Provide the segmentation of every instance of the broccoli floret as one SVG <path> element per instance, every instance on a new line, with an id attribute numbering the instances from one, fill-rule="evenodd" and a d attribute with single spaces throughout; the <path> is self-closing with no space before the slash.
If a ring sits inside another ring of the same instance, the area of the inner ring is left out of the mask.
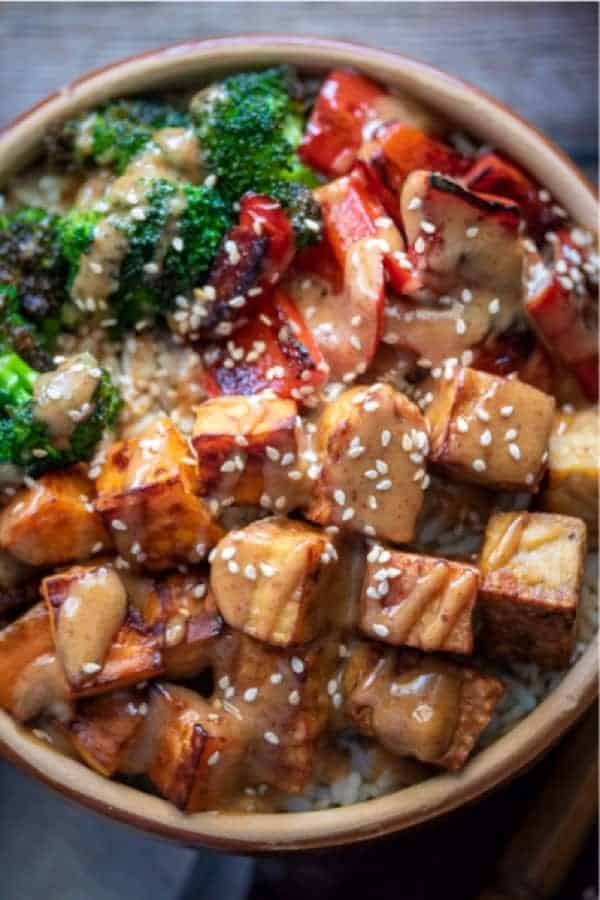
<path id="1" fill-rule="evenodd" d="M 226 230 L 232 223 L 227 206 L 217 192 L 204 186 L 185 184 L 178 186 L 164 179 L 155 179 L 148 188 L 144 203 L 145 217 L 140 221 L 127 216 L 121 219 L 121 226 L 127 235 L 129 247 L 120 269 L 118 289 L 110 301 L 118 323 L 116 330 L 138 327 L 141 322 L 151 323 L 165 314 L 172 308 L 175 296 L 188 294 L 208 270 Z"/>
<path id="2" fill-rule="evenodd" d="M 83 211 L 75 209 L 58 219 L 56 224 L 58 243 L 61 261 L 66 268 L 66 288 L 69 289 L 76 275 L 82 254 L 86 252 L 93 239 L 95 227 L 101 217 L 99 212 L 88 210 Z"/>
<path id="3" fill-rule="evenodd" d="M 284 67 L 234 75 L 211 89 L 202 92 L 192 101 L 191 111 L 207 167 L 216 176 L 219 189 L 231 203 L 238 201 L 243 194 L 250 191 L 271 196 L 288 208 L 290 201 L 290 185 L 295 182 L 307 188 L 316 186 L 317 180 L 312 170 L 302 163 L 296 151 L 302 136 L 304 123 L 302 105 L 292 95 L 293 73 Z M 299 233 L 305 243 L 310 235 L 302 226 Z"/>
<path id="4" fill-rule="evenodd" d="M 121 174 L 133 158 L 139 154 L 150 141 L 155 130 L 167 127 L 180 127 L 189 124 L 189 115 L 159 98 L 140 97 L 110 101 L 89 113 L 67 122 L 58 130 L 50 134 L 47 141 L 48 154 L 53 163 L 60 166 L 80 167 L 87 164 L 94 164 L 107 167 Z"/>
<path id="5" fill-rule="evenodd" d="M 321 209 L 311 190 L 303 184 L 298 182 L 282 182 L 277 190 L 279 201 L 286 210 L 295 233 L 296 245 L 300 249 L 320 240 L 322 233 L 322 222 Z"/>
<path id="6" fill-rule="evenodd" d="M 105 429 L 115 427 L 121 407 L 120 397 L 107 372 L 102 370 L 89 404 L 90 413 L 74 426 L 66 440 L 58 440 L 51 432 L 43 417 L 38 414 L 39 406 L 35 394 L 35 386 L 40 374 L 15 353 L 10 351 L 0 355 L 0 466 L 14 466 L 35 477 L 53 469 L 65 467 L 90 458 Z"/>

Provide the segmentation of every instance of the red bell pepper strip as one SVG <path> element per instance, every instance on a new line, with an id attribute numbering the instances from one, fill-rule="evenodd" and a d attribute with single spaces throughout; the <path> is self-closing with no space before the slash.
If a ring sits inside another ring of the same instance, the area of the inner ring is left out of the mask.
<path id="1" fill-rule="evenodd" d="M 305 135 L 299 147 L 299 154 L 303 161 L 322 172 L 332 176 L 345 174 L 351 169 L 363 139 L 363 129 L 366 123 L 377 116 L 376 102 L 385 92 L 376 84 L 363 76 L 348 70 L 332 71 L 323 84 L 309 120 Z"/>
<path id="2" fill-rule="evenodd" d="M 310 331 L 293 302 L 278 288 L 272 297 L 263 300 L 255 310 L 252 318 L 225 345 L 218 343 L 204 349 L 203 357 L 207 366 L 205 387 L 209 395 L 234 394 L 252 395 L 269 389 L 281 397 L 291 397 L 301 402 L 307 401 L 326 380 L 328 370 L 322 355 Z"/>
<path id="3" fill-rule="evenodd" d="M 540 240 L 546 232 L 560 226 L 565 218 L 557 213 L 557 209 L 547 191 L 540 191 L 539 186 L 520 169 L 497 154 L 491 153 L 480 157 L 464 176 L 464 185 L 472 191 L 510 198 L 518 203 L 529 232 L 535 240 Z"/>

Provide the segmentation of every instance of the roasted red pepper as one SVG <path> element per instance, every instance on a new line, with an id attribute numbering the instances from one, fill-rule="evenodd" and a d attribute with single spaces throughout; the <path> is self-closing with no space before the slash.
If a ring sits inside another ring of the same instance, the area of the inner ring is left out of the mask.
<path id="1" fill-rule="evenodd" d="M 340 70 L 331 72 L 322 86 L 307 126 L 306 132 L 299 149 L 299 154 L 304 161 L 315 168 L 332 176 L 345 174 L 351 169 L 363 139 L 363 126 L 377 115 L 376 102 L 385 94 L 380 87 L 365 77 L 349 70 Z"/>
<path id="2" fill-rule="evenodd" d="M 279 288 L 270 299 L 263 300 L 255 310 L 251 321 L 247 322 L 226 344 L 215 344 L 203 351 L 207 369 L 205 386 L 209 395 L 234 394 L 250 395 L 269 389 L 281 397 L 290 397 L 302 401 L 310 397 L 326 379 L 327 367 L 310 331 L 293 303 Z"/>
<path id="3" fill-rule="evenodd" d="M 518 203 L 523 217 L 532 236 L 537 240 L 541 239 L 546 231 L 561 225 L 563 220 L 557 212 L 547 191 L 540 191 L 536 183 L 529 178 L 523 171 L 497 154 L 491 153 L 480 157 L 465 175 L 464 183 L 470 190 L 509 198 Z"/>
<path id="4" fill-rule="evenodd" d="M 568 230 L 564 229 L 556 235 L 553 247 L 554 257 L 552 266 L 545 268 L 543 263 L 538 260 L 531 269 L 526 302 L 526 310 L 533 324 L 552 353 L 573 373 L 586 397 L 595 402 L 598 398 L 598 309 L 596 288 L 588 278 L 585 266 L 589 264 L 589 248 L 575 247 Z"/>

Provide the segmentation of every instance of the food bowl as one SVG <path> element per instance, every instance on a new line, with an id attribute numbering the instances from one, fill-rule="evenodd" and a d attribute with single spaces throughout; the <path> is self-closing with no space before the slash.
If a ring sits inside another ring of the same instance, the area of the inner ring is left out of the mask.
<path id="1" fill-rule="evenodd" d="M 19 767 L 69 797 L 105 815 L 183 844 L 246 852 L 294 850 L 348 844 L 406 829 L 437 817 L 474 800 L 508 780 L 546 751 L 575 721 L 593 701 L 597 691 L 597 647 L 593 643 L 569 671 L 554 692 L 512 730 L 475 756 L 460 774 L 444 774 L 396 792 L 350 806 L 302 813 L 267 814 L 181 813 L 166 801 L 97 775 L 81 763 L 60 755 L 0 711 L 0 751 Z M 139 55 L 88 74 L 37 104 L 0 133 L 0 183 L 35 157 L 42 135 L 54 123 L 115 95 L 202 82 L 231 71 L 287 62 L 305 71 L 319 73 L 338 66 L 353 66 L 382 82 L 403 89 L 482 140 L 505 152 L 534 175 L 578 222 L 595 230 L 599 204 L 593 188 L 561 151 L 508 108 L 472 86 L 421 63 L 396 55 L 349 43 L 319 39 L 252 35 L 188 42 Z"/>

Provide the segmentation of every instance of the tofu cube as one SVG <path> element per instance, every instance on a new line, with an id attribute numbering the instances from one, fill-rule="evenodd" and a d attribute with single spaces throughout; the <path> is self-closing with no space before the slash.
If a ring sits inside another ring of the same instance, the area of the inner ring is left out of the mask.
<path id="1" fill-rule="evenodd" d="M 115 568 L 109 563 L 101 562 L 96 565 L 84 567 L 78 566 L 45 578 L 42 582 L 41 591 L 48 609 L 57 658 L 61 666 L 72 697 L 82 697 L 117 689 L 159 675 L 163 668 L 160 635 L 153 629 L 146 626 L 139 611 L 128 604 L 127 591 Z"/>
<path id="2" fill-rule="evenodd" d="M 536 491 L 545 470 L 548 442 L 552 425 L 555 403 L 554 398 L 518 380 L 499 377 L 469 368 L 457 367 L 451 375 L 433 383 L 434 397 L 426 412 L 430 428 L 431 460 L 459 479 L 506 491 Z"/>
<path id="3" fill-rule="evenodd" d="M 192 572 L 194 573 L 172 575 L 158 581 L 156 591 L 160 606 L 161 623 L 164 630 L 163 660 L 165 677 L 171 679 L 185 679 L 194 678 L 213 663 L 224 627 L 224 622 L 218 611 L 214 597 L 209 587 L 208 573 Z"/>
<path id="4" fill-rule="evenodd" d="M 61 716 L 67 711 L 66 689 L 54 656 L 54 645 L 48 611 L 43 603 L 38 603 L 23 615 L 0 631 L 0 707 L 8 712 L 19 721 L 28 721 L 47 709 Z"/>
<path id="5" fill-rule="evenodd" d="M 412 756 L 423 762 L 455 771 L 463 767 L 479 737 L 490 721 L 504 690 L 500 680 L 469 667 L 464 667 L 435 656 L 423 656 L 413 651 L 378 650 L 374 645 L 359 644 L 354 649 L 348 664 L 344 681 L 346 713 L 363 734 L 377 739 L 389 751 L 399 756 Z"/>
<path id="6" fill-rule="evenodd" d="M 168 418 L 163 417 L 156 420 L 138 436 L 112 446 L 97 483 L 98 495 L 96 506 L 113 537 L 119 553 L 127 560 L 151 570 L 160 570 L 180 564 L 199 561 L 222 535 L 222 529 L 212 520 L 208 507 L 195 493 L 199 486 L 196 466 L 186 441 Z"/>
<path id="7" fill-rule="evenodd" d="M 481 645 L 487 655 L 511 660 L 533 662 L 547 668 L 562 668 L 568 664 L 575 644 L 577 611 L 582 582 L 586 549 L 586 527 L 583 521 L 573 517 L 544 513 L 510 512 L 494 514 L 489 521 L 480 560 L 482 582 L 479 606 L 482 622 Z"/>
<path id="8" fill-rule="evenodd" d="M 313 500 L 306 512 L 308 518 L 321 525 L 333 525 L 398 543 L 411 541 L 414 535 L 415 524 L 423 502 L 423 492 L 428 482 L 425 461 L 429 448 L 426 422 L 416 406 L 389 385 L 376 383 L 370 387 L 355 387 L 326 405 L 317 425 L 315 444 L 322 466 L 321 474 L 316 482 Z"/>
<path id="9" fill-rule="evenodd" d="M 0 547 L 6 549 L 22 562 L 36 566 L 53 566 L 87 559 L 94 553 L 110 549 L 111 542 L 100 518 L 92 504 L 95 493 L 94 485 L 82 472 L 76 469 L 48 474 L 18 492 L 0 515 Z"/>
<path id="10" fill-rule="evenodd" d="M 375 545 L 369 552 L 361 602 L 361 629 L 369 637 L 397 646 L 405 645 L 427 651 L 441 651 L 470 654 L 473 648 L 473 617 L 479 584 L 479 573 L 476 567 L 453 561 L 401 552 Z"/>
<path id="11" fill-rule="evenodd" d="M 197 457 L 200 480 L 200 493 L 221 499 L 233 497 L 237 504 L 258 506 L 283 512 L 299 506 L 305 498 L 307 480 L 298 457 L 301 435 L 297 414 L 297 405 L 293 400 L 258 396 L 223 396 L 207 401 L 197 408 L 192 440 L 192 446 Z"/>
<path id="12" fill-rule="evenodd" d="M 215 669 L 216 694 L 215 705 L 233 703 L 241 713 L 250 739 L 245 764 L 245 776 L 249 785 L 267 784 L 275 790 L 300 794 L 313 774 L 320 738 L 335 708 L 334 697 L 330 689 L 337 664 L 337 643 L 324 637 L 301 647 L 288 649 L 276 648 L 233 632 L 222 644 L 220 662 Z"/>
<path id="13" fill-rule="evenodd" d="M 145 727 L 137 744 L 132 747 L 121 765 L 123 771 L 133 774 L 145 773 L 160 794 L 185 812 L 195 812 L 223 807 L 239 788 L 243 770 L 242 764 L 248 743 L 243 724 L 236 717 L 214 707 L 196 692 L 168 683 L 156 683 L 150 690 L 149 710 Z"/>
<path id="14" fill-rule="evenodd" d="M 257 521 L 243 529 L 228 534 L 216 547 L 212 559 L 210 583 L 220 613 L 229 625 L 261 641 L 283 647 L 312 640 L 321 628 L 326 610 L 329 586 L 335 576 L 336 551 L 325 533 L 306 524 L 283 518 L 276 517 Z"/>
<path id="15" fill-rule="evenodd" d="M 597 543 L 598 527 L 598 477 L 600 452 L 598 433 L 598 412 L 595 406 L 572 412 L 561 412 L 556 415 L 549 442 L 548 481 L 541 498 L 543 507 L 546 511 L 564 514 L 576 514 L 586 522 L 590 542 Z"/>
<path id="16" fill-rule="evenodd" d="M 145 691 L 130 688 L 78 702 L 75 716 L 68 726 L 69 735 L 74 748 L 87 765 L 106 777 L 112 777 L 119 769 L 128 749 L 136 739 L 144 723 L 148 708 Z"/>

